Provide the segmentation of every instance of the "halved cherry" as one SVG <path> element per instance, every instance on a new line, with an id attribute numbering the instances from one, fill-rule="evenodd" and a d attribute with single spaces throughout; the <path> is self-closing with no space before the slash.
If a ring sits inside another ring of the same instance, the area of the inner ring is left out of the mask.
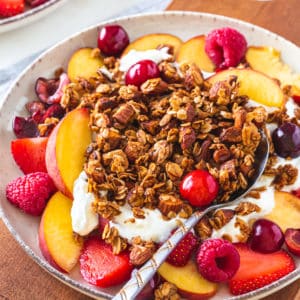
<path id="1" fill-rule="evenodd" d="M 290 252 L 298 256 L 300 256 L 300 229 L 292 229 L 290 228 L 286 230 L 285 235 L 285 241 L 286 245 Z"/>

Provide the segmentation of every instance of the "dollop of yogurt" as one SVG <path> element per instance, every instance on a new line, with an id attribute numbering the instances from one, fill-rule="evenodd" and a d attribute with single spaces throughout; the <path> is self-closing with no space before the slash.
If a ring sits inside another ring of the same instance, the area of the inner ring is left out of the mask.
<path id="1" fill-rule="evenodd" d="M 170 59 L 171 55 L 167 53 L 169 49 L 166 47 L 159 49 L 151 49 L 143 51 L 131 50 L 125 55 L 120 59 L 120 68 L 119 66 L 120 71 L 125 72 L 134 64 L 142 60 L 146 60 L 146 59 L 154 61 L 157 64 L 164 60 Z"/>
<path id="2" fill-rule="evenodd" d="M 72 227 L 73 231 L 83 236 L 88 234 L 97 227 L 99 221 L 98 214 L 95 213 L 92 208 L 92 203 L 95 198 L 93 193 L 88 192 L 88 188 L 87 177 L 86 172 L 82 171 L 79 176 L 74 183 L 73 194 L 74 198 L 71 210 Z"/>
<path id="3" fill-rule="evenodd" d="M 120 236 L 129 240 L 129 241 L 133 238 L 139 236 L 144 240 L 151 241 L 158 243 L 164 242 L 170 235 L 173 230 L 178 227 L 179 223 L 184 221 L 180 218 L 175 218 L 168 220 L 164 220 L 161 212 L 157 209 L 152 210 L 144 208 L 145 215 L 145 219 L 134 218 L 134 217 L 132 211 L 128 203 L 120 208 L 121 213 L 113 219 L 110 223 L 110 227 L 115 227 L 118 231 Z M 131 222 L 134 219 L 136 221 Z"/>

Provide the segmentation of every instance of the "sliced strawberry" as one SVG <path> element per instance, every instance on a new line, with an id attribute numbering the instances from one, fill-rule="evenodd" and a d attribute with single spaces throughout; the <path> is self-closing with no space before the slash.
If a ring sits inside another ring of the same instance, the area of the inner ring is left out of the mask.
<path id="1" fill-rule="evenodd" d="M 11 143 L 11 151 L 15 161 L 23 172 L 26 174 L 36 172 L 43 172 L 47 173 L 45 161 L 45 156 L 46 146 L 48 141 L 48 137 L 38 137 L 34 138 L 25 138 L 13 140 Z"/>
<path id="2" fill-rule="evenodd" d="M 192 232 L 189 232 L 179 243 L 167 258 L 167 262 L 175 266 L 181 267 L 186 265 L 190 258 L 197 245 L 197 239 Z"/>
<path id="3" fill-rule="evenodd" d="M 98 237 L 94 236 L 85 241 L 84 248 L 79 260 L 80 262 L 80 271 L 84 279 L 88 282 L 94 285 L 101 287 L 110 287 L 121 283 L 129 279 L 133 268 L 129 261 L 129 252 L 123 252 L 117 256 L 113 254 L 111 246 L 107 244 L 102 240 Z"/>
<path id="4" fill-rule="evenodd" d="M 292 97 L 295 102 L 299 105 L 300 105 L 300 95 L 293 95 Z"/>
<path id="5" fill-rule="evenodd" d="M 269 254 L 263 254 L 253 251 L 245 244 L 236 244 L 235 246 L 240 255 L 240 266 L 237 272 L 229 282 L 230 291 L 235 295 L 243 294 L 267 285 L 275 281 L 291 272 L 295 269 L 295 264 L 292 258 L 286 251 L 282 250 Z"/>
<path id="6" fill-rule="evenodd" d="M 0 16 L 5 17 L 9 17 L 22 13 L 24 10 L 24 0 L 1 0 L 0 3 Z"/>

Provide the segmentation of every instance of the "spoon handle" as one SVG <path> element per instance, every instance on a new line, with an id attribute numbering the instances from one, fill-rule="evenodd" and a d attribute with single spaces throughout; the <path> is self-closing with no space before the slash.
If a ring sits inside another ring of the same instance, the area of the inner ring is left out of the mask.
<path id="1" fill-rule="evenodd" d="M 178 228 L 175 232 L 157 251 L 150 260 L 146 263 L 138 270 L 134 270 L 130 279 L 115 296 L 112 300 L 127 300 L 134 299 L 147 283 L 154 275 L 157 270 L 171 252 L 182 238 L 187 234 L 208 211 L 207 209 L 203 211 L 197 211 Z"/>

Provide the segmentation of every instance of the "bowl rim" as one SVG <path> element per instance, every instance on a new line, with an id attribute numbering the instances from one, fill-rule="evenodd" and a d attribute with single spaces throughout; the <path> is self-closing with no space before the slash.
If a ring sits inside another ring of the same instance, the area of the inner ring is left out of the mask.
<path id="1" fill-rule="evenodd" d="M 45 3 L 38 6 L 25 11 L 22 13 L 11 17 L 0 19 L 0 29 L 2 25 L 3 26 L 25 19 L 32 16 L 41 11 L 48 8 L 57 3 L 66 0 L 50 0 L 46 2 Z"/>
<path id="2" fill-rule="evenodd" d="M 45 56 L 71 39 L 73 39 L 90 30 L 96 29 L 105 25 L 133 19 L 138 19 L 146 17 L 180 16 L 188 16 L 209 18 L 215 20 L 220 20 L 229 21 L 243 26 L 250 27 L 272 37 L 276 40 L 298 47 L 296 44 L 277 34 L 257 25 L 238 19 L 216 14 L 197 12 L 174 10 L 176 11 L 166 11 L 150 13 L 135 14 L 109 19 L 87 27 L 58 42 L 43 52 L 36 58 L 18 75 L 0 101 L 0 112 L 14 90 L 18 86 L 18 82 L 26 75 L 29 70 Z M 112 299 L 111 295 L 99 290 L 95 290 L 93 285 L 91 287 L 82 284 L 74 279 L 70 278 L 67 273 L 62 273 L 53 267 L 43 258 L 35 254 L 31 248 L 26 244 L 18 233 L 11 224 L 2 207 L 0 201 L 0 216 L 8 229 L 14 238 L 25 251 L 30 258 L 34 260 L 37 264 L 53 276 L 65 284 L 79 292 L 98 299 Z M 248 299 L 259 299 L 275 292 L 281 289 L 300 278 L 300 266 L 294 270 L 294 271 L 274 282 L 266 286 L 248 293 L 238 296 L 234 296 L 227 298 L 227 300 Z M 49 0 L 48 4 L 57 2 L 62 0 Z"/>

